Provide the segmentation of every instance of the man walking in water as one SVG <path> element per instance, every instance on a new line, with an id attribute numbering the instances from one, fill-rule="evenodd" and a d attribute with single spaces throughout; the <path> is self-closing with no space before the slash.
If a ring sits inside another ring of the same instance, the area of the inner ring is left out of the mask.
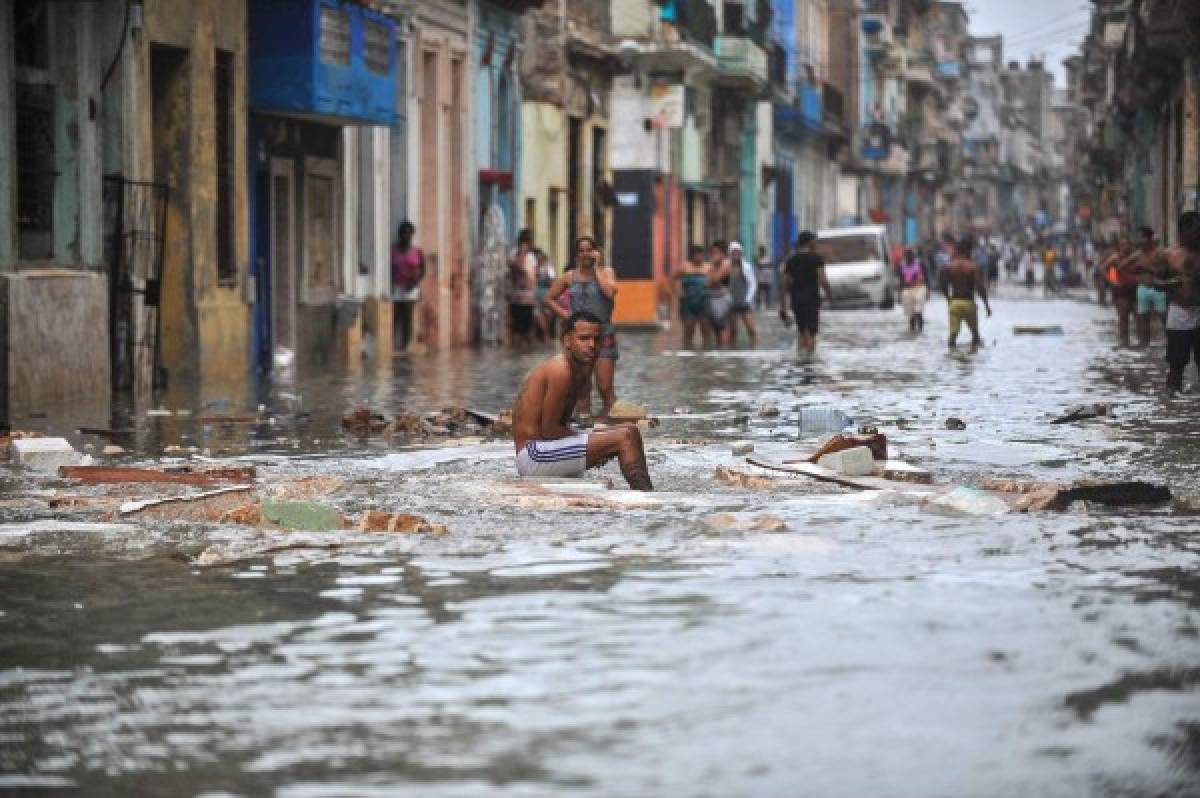
<path id="1" fill-rule="evenodd" d="M 814 233 L 806 231 L 799 234 L 796 241 L 796 251 L 787 261 L 781 275 L 780 292 L 780 316 L 785 324 L 789 323 L 786 304 L 789 300 L 796 319 L 798 333 L 797 352 L 810 355 L 814 353 L 819 326 L 820 292 L 824 292 L 826 298 L 831 298 L 832 294 L 825 272 L 825 261 L 813 250 L 818 237 Z"/>
<path id="2" fill-rule="evenodd" d="M 616 457 L 623 475 L 632 490 L 653 491 L 639 429 L 634 425 L 623 425 L 578 432 L 569 425 L 579 394 L 589 390 L 603 331 L 603 320 L 588 311 L 578 311 L 567 318 L 561 340 L 564 351 L 536 366 L 526 378 L 513 408 L 513 423 L 517 471 L 521 477 L 576 477 Z"/>
<path id="3" fill-rule="evenodd" d="M 1167 380 L 1167 392 L 1172 395 L 1182 391 L 1184 373 L 1189 362 L 1194 360 L 1200 369 L 1200 213 L 1189 211 L 1180 216 L 1178 222 L 1179 245 L 1169 249 L 1157 260 L 1155 286 L 1166 290 L 1170 298 L 1166 322 L 1167 349 L 1166 353 L 1169 369 Z"/>
<path id="4" fill-rule="evenodd" d="M 948 345 L 950 349 L 955 349 L 961 325 L 965 321 L 972 335 L 971 352 L 976 350 L 984 343 L 979 333 L 977 308 L 974 294 L 979 293 L 989 318 L 992 314 L 987 294 L 986 281 L 973 261 L 969 258 L 970 244 L 964 241 L 953 240 L 946 243 L 951 251 L 951 262 L 943 271 L 941 277 L 943 291 L 948 301 L 949 329 Z"/>

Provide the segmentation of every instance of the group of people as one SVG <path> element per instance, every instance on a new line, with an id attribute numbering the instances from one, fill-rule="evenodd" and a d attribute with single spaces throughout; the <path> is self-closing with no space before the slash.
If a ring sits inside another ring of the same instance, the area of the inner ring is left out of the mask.
<path id="1" fill-rule="evenodd" d="M 704 248 L 698 245 L 690 247 L 687 260 L 675 275 L 679 314 L 682 323 L 684 347 L 694 347 L 696 329 L 700 329 L 704 348 L 736 346 L 739 326 L 744 329 L 751 345 L 756 345 L 758 337 L 753 315 L 758 285 L 755 267 L 746 259 L 741 244 L 716 241 L 709 247 L 707 260 Z"/>
<path id="2" fill-rule="evenodd" d="M 1150 228 L 1139 229 L 1137 246 L 1127 236 L 1120 238 L 1101 263 L 1103 278 L 1112 296 L 1118 319 L 1118 346 L 1130 346 L 1131 317 L 1136 318 L 1137 345 L 1145 347 L 1153 340 L 1155 328 L 1161 325 L 1165 330 L 1168 369 L 1167 392 L 1174 393 L 1182 390 L 1184 370 L 1193 359 L 1200 369 L 1200 213 L 1189 211 L 1182 214 L 1177 221 L 1178 245 L 1168 248 L 1161 247 L 1154 230 Z"/>

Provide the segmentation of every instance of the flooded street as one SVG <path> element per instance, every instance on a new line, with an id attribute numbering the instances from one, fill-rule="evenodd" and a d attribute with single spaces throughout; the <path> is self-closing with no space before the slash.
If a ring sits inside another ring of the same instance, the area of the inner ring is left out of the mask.
<path id="1" fill-rule="evenodd" d="M 657 493 L 641 499 L 603 486 L 622 481 L 614 465 L 586 477 L 594 503 L 559 501 L 516 483 L 510 442 L 469 441 L 429 451 L 342 436 L 340 416 L 359 403 L 387 416 L 457 405 L 497 411 L 510 403 L 524 373 L 541 355 L 470 352 L 397 362 L 392 375 L 309 378 L 255 397 L 228 397 L 232 413 L 262 403 L 281 420 L 270 429 L 229 429 L 196 421 L 212 397 L 193 395 L 192 418 L 135 418 L 124 441 L 132 464 L 157 464 L 164 445 L 197 446 L 219 461 L 256 464 L 260 478 L 321 475 L 341 480 L 329 501 L 346 515 L 372 509 L 415 513 L 448 527 L 446 536 L 309 533 L 287 536 L 219 524 L 103 523 L 93 514 L 5 507 L 0 539 L 0 790 L 16 794 L 365 796 L 494 795 L 1131 796 L 1200 795 L 1200 517 L 1200 414 L 1194 396 L 1164 400 L 1161 341 L 1148 352 L 1116 351 L 1112 310 L 1080 302 L 998 299 L 980 354 L 945 353 L 945 303 L 932 301 L 925 335 L 911 338 L 900 312 L 828 312 L 816 360 L 801 363 L 772 313 L 758 351 L 680 353 L 677 332 L 624 334 L 616 388 L 663 419 L 646 437 Z M 813 450 L 817 439 L 796 440 L 798 407 L 829 404 L 880 428 L 899 455 L 952 486 L 985 480 L 1139 479 L 1171 485 L 1177 503 L 1147 510 L 1075 505 L 1065 512 L 968 517 L 936 513 L 908 497 L 784 477 L 769 491 L 716 480 L 719 465 L 751 471 L 730 447 L 745 441 L 772 458 Z M 1112 401 L 1116 417 L 1056 426 L 1047 423 L 1071 404 Z M 64 483 L 38 483 L 6 466 L 4 482 L 10 496 Z M 1061 324 L 1062 336 L 1014 336 L 1019 324 Z M 783 532 L 747 528 L 765 515 L 784 520 Z M 670 419 L 681 408 L 714 418 Z M 967 422 L 962 432 L 945 428 L 950 416 Z"/>

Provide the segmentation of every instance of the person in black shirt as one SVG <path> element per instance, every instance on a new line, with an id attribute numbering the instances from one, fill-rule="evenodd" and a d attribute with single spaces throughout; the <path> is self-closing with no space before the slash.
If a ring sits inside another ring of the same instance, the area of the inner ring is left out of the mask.
<path id="1" fill-rule="evenodd" d="M 831 291 L 826 277 L 824 260 L 813 250 L 818 237 L 814 233 L 806 231 L 797 236 L 795 252 L 788 258 L 781 276 L 780 295 L 780 316 L 786 325 L 790 322 L 784 297 L 788 298 L 796 320 L 799 337 L 797 344 L 799 352 L 811 354 L 815 351 L 816 339 L 819 328 L 820 293 L 824 292 L 826 298 L 831 298 Z"/>

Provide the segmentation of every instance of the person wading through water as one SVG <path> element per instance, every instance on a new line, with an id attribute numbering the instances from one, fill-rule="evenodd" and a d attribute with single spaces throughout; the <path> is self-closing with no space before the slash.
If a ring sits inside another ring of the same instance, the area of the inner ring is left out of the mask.
<path id="1" fill-rule="evenodd" d="M 1189 361 L 1194 361 L 1200 370 L 1200 213 L 1190 211 L 1182 214 L 1178 221 L 1179 245 L 1168 249 L 1159 259 L 1156 265 L 1156 288 L 1165 289 L 1170 298 L 1166 322 L 1167 349 L 1166 356 L 1169 368 L 1166 387 L 1169 395 L 1183 390 L 1183 376 Z"/>
<path id="2" fill-rule="evenodd" d="M 724 241 L 714 241 L 710 247 L 710 258 L 707 283 L 709 302 L 709 320 L 714 332 L 716 349 L 724 346 L 728 341 L 728 331 L 733 304 L 733 298 L 730 291 L 731 275 L 731 265 L 727 253 L 727 247 Z"/>
<path id="3" fill-rule="evenodd" d="M 535 311 L 537 268 L 537 260 L 534 250 L 532 234 L 527 228 L 518 233 L 517 245 L 509 260 L 509 303 L 511 339 L 512 347 L 527 350 L 532 347 L 535 324 Z"/>
<path id="4" fill-rule="evenodd" d="M 619 354 L 615 328 L 612 323 L 612 315 L 618 287 L 613 267 L 604 264 L 593 239 L 585 234 L 575 242 L 575 268 L 556 278 L 548 290 L 544 300 L 545 307 L 563 319 L 574 313 L 588 312 L 601 320 L 603 329 L 594 370 L 594 382 L 603 402 L 601 415 L 606 415 L 618 399 L 615 389 L 615 369 Z M 591 389 L 578 395 L 577 414 L 591 416 Z M 565 292 L 569 299 L 569 312 L 564 310 L 558 300 Z"/>
<path id="5" fill-rule="evenodd" d="M 513 408 L 513 426 L 517 471 L 521 477 L 579 477 L 588 469 L 599 467 L 615 457 L 629 488 L 651 492 L 653 487 L 648 470 L 640 430 L 631 424 L 595 428 L 590 432 L 573 430 L 569 424 L 580 394 L 589 395 L 593 368 L 597 362 L 605 325 L 602 319 L 587 311 L 571 313 L 565 322 L 561 342 L 563 351 L 538 365 L 526 377 Z"/>
<path id="6" fill-rule="evenodd" d="M 785 324 L 790 324 L 787 309 L 789 302 L 796 321 L 798 334 L 797 349 L 800 354 L 812 355 L 815 351 L 817 337 L 819 330 L 819 316 L 821 291 L 827 299 L 832 299 L 832 292 L 826 276 L 824 259 L 815 251 L 816 234 L 810 231 L 799 233 L 796 242 L 796 250 L 788 259 L 781 274 L 780 293 L 780 318 Z"/>
<path id="7" fill-rule="evenodd" d="M 1138 256 L 1133 249 L 1131 239 L 1127 236 L 1121 236 L 1114 251 L 1105 262 L 1104 267 L 1105 277 L 1109 284 L 1118 321 L 1118 347 L 1125 348 L 1130 347 L 1130 321 L 1134 311 L 1136 302 L 1137 280 L 1133 270 Z"/>
<path id="8" fill-rule="evenodd" d="M 396 352 L 405 352 L 416 339 L 414 324 L 415 308 L 420 298 L 420 284 L 425 275 L 426 268 L 424 252 L 412 244 L 416 228 L 410 221 L 402 221 L 398 227 L 396 241 L 391 250 L 392 299 L 395 305 L 393 331 Z"/>
<path id="9" fill-rule="evenodd" d="M 754 309 L 753 303 L 757 289 L 757 279 L 754 268 L 747 259 L 740 243 L 735 241 L 730 244 L 729 250 L 730 278 L 730 290 L 733 300 L 730 316 L 729 335 L 728 340 L 730 347 L 737 344 L 739 320 L 745 329 L 752 348 L 757 345 L 757 333 L 753 319 Z"/>
<path id="10" fill-rule="evenodd" d="M 917 333 L 923 331 L 924 324 L 923 311 L 928 298 L 928 289 L 921 261 L 912 249 L 905 249 L 899 267 L 902 288 L 901 293 L 901 303 L 909 322 L 910 332 Z"/>
<path id="11" fill-rule="evenodd" d="M 704 261 L 704 247 L 697 245 L 692 245 L 689 250 L 689 257 L 676 277 L 679 282 L 679 313 L 683 328 L 682 342 L 684 347 L 690 349 L 694 347 L 695 329 L 700 326 L 703 348 L 708 350 L 712 345 L 712 331 L 709 315 L 709 299 L 707 283 L 708 266 Z"/>
<path id="12" fill-rule="evenodd" d="M 974 297 L 978 292 L 989 318 L 992 314 L 987 294 L 986 279 L 969 256 L 971 249 L 969 241 L 948 241 L 951 257 L 950 265 L 942 272 L 942 289 L 948 301 L 948 320 L 949 324 L 948 345 L 950 349 L 955 349 L 962 322 L 966 323 L 972 335 L 971 352 L 976 350 L 984 344 L 979 332 L 978 313 Z"/>

